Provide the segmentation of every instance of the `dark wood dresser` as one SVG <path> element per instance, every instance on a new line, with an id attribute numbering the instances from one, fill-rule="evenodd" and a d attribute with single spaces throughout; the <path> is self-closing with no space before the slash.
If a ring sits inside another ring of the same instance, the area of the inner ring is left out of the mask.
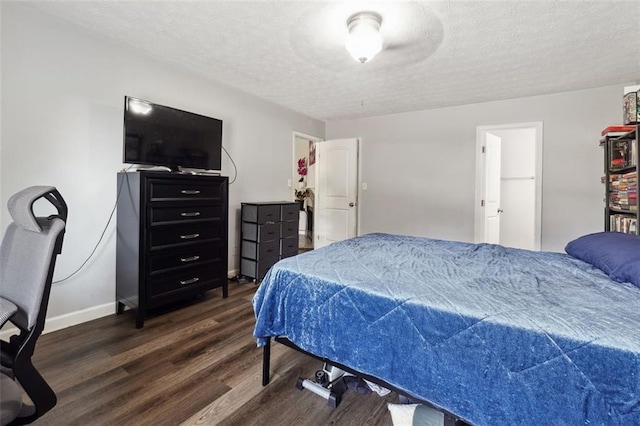
<path id="1" fill-rule="evenodd" d="M 163 172 L 141 171 L 129 173 L 118 173 L 118 180 L 116 279 L 116 296 L 117 312 L 121 313 L 125 306 L 136 309 L 136 328 L 142 328 L 148 310 L 183 299 L 192 297 L 218 287 L 222 288 L 223 298 L 228 296 L 227 272 L 228 260 L 228 178 L 220 176 L 197 175 Z"/>

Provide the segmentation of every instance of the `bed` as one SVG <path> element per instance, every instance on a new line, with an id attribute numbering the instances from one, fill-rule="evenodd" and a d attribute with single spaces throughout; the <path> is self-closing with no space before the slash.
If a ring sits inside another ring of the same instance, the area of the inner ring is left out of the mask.
<path id="1" fill-rule="evenodd" d="M 331 360 L 389 384 L 400 391 L 437 406 L 475 425 L 640 425 L 640 288 L 631 283 L 614 281 L 614 272 L 564 253 L 526 251 L 488 244 L 474 244 L 386 234 L 369 234 L 280 261 L 269 271 L 253 298 L 256 320 L 254 334 L 260 347 L 277 335 L 316 357 Z M 631 254 L 604 256 L 596 251 L 609 247 L 594 239 L 578 247 L 579 257 L 610 260 L 628 265 L 634 263 L 623 256 L 640 256 L 640 249 Z M 638 248 L 639 237 L 630 238 L 631 248 Z"/>

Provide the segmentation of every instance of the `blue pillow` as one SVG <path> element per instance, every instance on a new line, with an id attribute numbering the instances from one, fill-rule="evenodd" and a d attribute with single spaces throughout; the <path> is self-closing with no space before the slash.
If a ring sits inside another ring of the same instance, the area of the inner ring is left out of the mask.
<path id="1" fill-rule="evenodd" d="M 612 279 L 619 282 L 629 282 L 640 287 L 640 236 L 615 232 L 602 232 L 585 235 L 568 243 L 565 250 L 568 254 L 589 263 L 605 272 Z"/>

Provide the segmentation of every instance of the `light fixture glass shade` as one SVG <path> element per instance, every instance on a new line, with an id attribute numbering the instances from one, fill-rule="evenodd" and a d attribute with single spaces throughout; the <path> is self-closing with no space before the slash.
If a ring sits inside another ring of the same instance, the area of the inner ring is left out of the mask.
<path id="1" fill-rule="evenodd" d="M 383 41 L 379 31 L 381 23 L 381 16 L 372 12 L 361 12 L 351 16 L 347 21 L 347 25 L 349 30 L 345 47 L 355 60 L 364 63 L 372 59 L 378 53 L 382 50 Z"/>

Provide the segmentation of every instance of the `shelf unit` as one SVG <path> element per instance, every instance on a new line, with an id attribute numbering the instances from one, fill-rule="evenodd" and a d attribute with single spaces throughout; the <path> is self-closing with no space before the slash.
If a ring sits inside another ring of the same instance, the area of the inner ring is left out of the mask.
<path id="1" fill-rule="evenodd" d="M 604 148 L 604 179 L 605 188 L 604 229 L 608 232 L 623 232 L 639 235 L 640 214 L 637 201 L 638 169 L 640 162 L 640 154 L 638 148 L 638 134 L 640 134 L 640 125 L 635 125 L 635 129 L 625 134 L 616 136 L 606 136 L 601 140 L 601 144 Z"/>
<path id="2" fill-rule="evenodd" d="M 252 203 L 246 202 L 241 204 L 241 230 L 240 277 L 245 277 L 257 281 L 261 281 L 271 266 L 280 260 L 298 254 L 298 248 L 299 202 L 262 202 Z"/>

